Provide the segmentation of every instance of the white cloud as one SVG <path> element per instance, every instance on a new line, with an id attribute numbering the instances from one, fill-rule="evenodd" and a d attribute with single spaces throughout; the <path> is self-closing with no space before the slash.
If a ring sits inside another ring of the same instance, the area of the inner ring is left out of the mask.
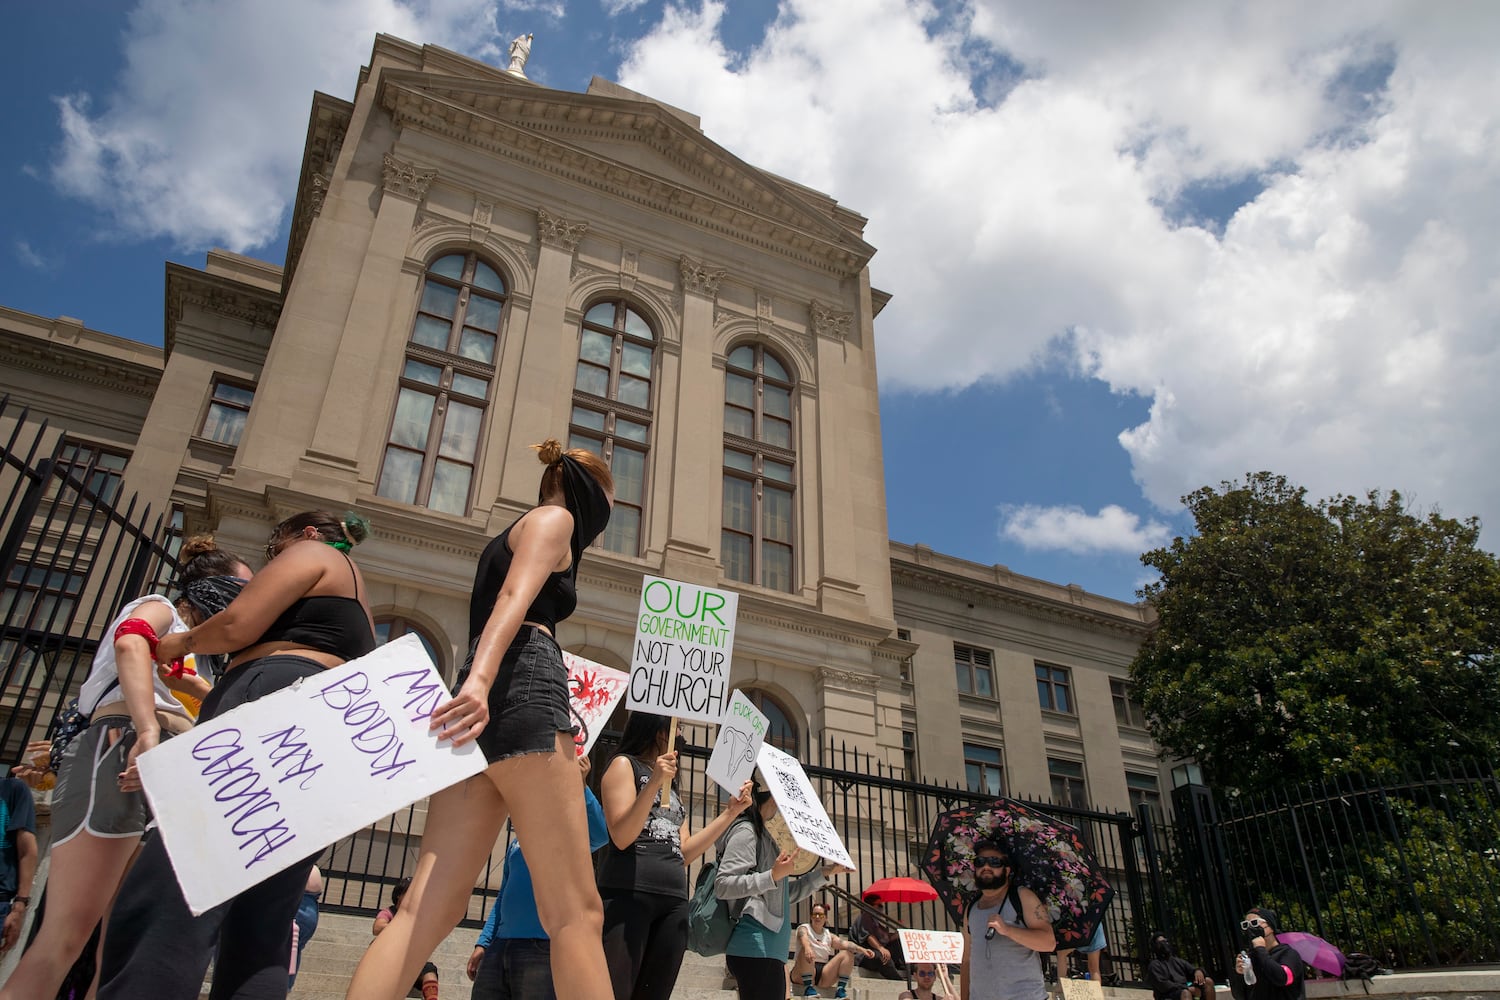
<path id="1" fill-rule="evenodd" d="M 277 237 L 293 196 L 303 132 L 286 124 L 305 121 L 313 90 L 352 95 L 356 69 L 368 60 L 372 39 L 378 31 L 438 44 L 494 60 L 500 58 L 491 0 L 453 0 L 439 4 L 409 4 L 394 0 L 225 0 L 213 3 L 178 0 L 144 0 L 130 15 L 124 39 L 124 65 L 115 89 L 108 95 L 72 94 L 56 96 L 64 138 L 51 175 L 59 188 L 102 209 L 116 232 L 127 237 L 165 237 L 187 250 L 216 245 L 247 251 Z"/>
<path id="2" fill-rule="evenodd" d="M 608 16 L 614 17 L 627 12 L 636 10 L 645 5 L 646 0 L 601 0 L 601 4 Z"/>
<path id="3" fill-rule="evenodd" d="M 12 244 L 17 259 L 25 266 L 35 270 L 49 270 L 53 267 L 51 261 L 24 239 L 18 239 Z"/>
<path id="4" fill-rule="evenodd" d="M 1162 545 L 1172 538 L 1169 526 L 1154 520 L 1143 522 L 1139 516 L 1116 505 L 1108 505 L 1092 516 L 1077 506 L 1044 506 L 1024 505 L 1002 507 L 1001 537 L 1033 550 L 1060 550 L 1076 554 L 1137 554 Z"/>
<path id="5" fill-rule="evenodd" d="M 1029 369 L 1061 340 L 1079 372 L 1154 400 L 1148 421 L 1119 435 L 1145 496 L 1165 509 L 1191 488 L 1266 467 L 1292 476 L 1318 495 L 1393 486 L 1455 514 L 1475 513 L 1500 526 L 1500 393 L 1500 105 L 1479 95 L 1500 92 L 1500 4 L 1459 5 L 1438 18 L 1418 2 L 1093 5 L 975 0 L 954 19 L 921 0 L 782 0 L 777 17 L 753 52 L 728 52 L 719 36 L 722 3 L 674 7 L 628 53 L 621 82 L 702 115 L 705 131 L 746 159 L 828 192 L 869 217 L 873 281 L 896 295 L 877 325 L 885 381 L 917 390 L 960 386 Z M 1249 177 L 1264 187 L 1217 231 L 1180 223 L 1183 196 Z"/>

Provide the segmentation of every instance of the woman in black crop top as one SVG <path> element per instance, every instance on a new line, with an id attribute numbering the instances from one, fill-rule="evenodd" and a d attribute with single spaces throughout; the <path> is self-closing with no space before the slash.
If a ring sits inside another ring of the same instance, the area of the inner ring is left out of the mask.
<path id="1" fill-rule="evenodd" d="M 466 915 L 474 884 L 509 814 L 533 877 L 538 914 L 550 938 L 555 994 L 573 1000 L 609 1000 L 612 994 L 601 942 L 602 910 L 591 866 L 581 774 L 575 762 L 573 723 L 569 717 L 567 671 L 552 631 L 574 610 L 578 565 L 585 549 L 606 526 L 612 502 L 612 476 L 601 458 L 583 449 L 564 451 L 556 440 L 535 446 L 544 465 L 537 503 L 484 550 L 471 601 L 472 646 L 454 698 L 434 710 L 431 726 L 455 745 L 476 741 L 490 763 L 485 773 L 431 796 L 421 852 L 406 903 L 365 954 L 349 986 L 348 997 L 395 999 L 404 993 L 423 961 Z"/>
<path id="2" fill-rule="evenodd" d="M 201 654 L 233 653 L 228 670 L 204 700 L 198 720 L 202 722 L 375 649 L 375 639 L 361 574 L 347 553 L 369 534 L 368 523 L 357 515 L 315 511 L 291 516 L 273 529 L 266 551 L 268 562 L 227 608 L 190 630 L 162 637 L 155 656 L 167 664 L 189 652 Z M 214 961 L 213 998 L 285 997 L 290 954 L 290 928 L 315 857 L 309 857 L 196 918 L 183 898 L 159 836 L 146 845 L 119 892 L 105 935 L 98 996 L 103 1000 L 133 1000 L 142 996 L 197 997 L 211 957 Z M 121 777 L 121 788 L 139 788 L 139 774 L 131 767 Z"/>

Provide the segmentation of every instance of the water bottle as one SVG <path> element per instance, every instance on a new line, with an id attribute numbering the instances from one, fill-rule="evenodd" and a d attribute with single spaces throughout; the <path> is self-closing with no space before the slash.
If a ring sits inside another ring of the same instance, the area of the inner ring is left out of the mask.
<path id="1" fill-rule="evenodd" d="M 1243 960 L 1244 971 L 1243 976 L 1246 985 L 1251 986 L 1255 984 L 1256 978 L 1248 951 L 1242 950 L 1239 957 Z"/>

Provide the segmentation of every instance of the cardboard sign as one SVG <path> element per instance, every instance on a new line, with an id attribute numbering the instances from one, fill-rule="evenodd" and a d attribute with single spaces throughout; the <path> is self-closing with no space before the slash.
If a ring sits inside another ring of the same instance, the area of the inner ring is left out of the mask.
<path id="1" fill-rule="evenodd" d="M 728 709 L 722 718 L 712 754 L 706 768 L 706 774 L 732 795 L 737 794 L 744 781 L 750 778 L 754 770 L 759 752 L 769 728 L 769 719 L 755 707 L 742 691 L 735 691 Z"/>
<path id="2" fill-rule="evenodd" d="M 626 705 L 634 711 L 718 724 L 729 704 L 729 682 L 738 594 L 647 575 L 643 583 Z"/>
<path id="3" fill-rule="evenodd" d="M 797 844 L 823 858 L 852 869 L 855 865 L 809 781 L 799 761 L 769 744 L 762 744 L 757 761 L 766 784 Z"/>
<path id="4" fill-rule="evenodd" d="M 575 739 L 577 756 L 588 754 L 626 690 L 629 675 L 623 671 L 603 665 L 568 652 L 563 652 L 564 662 L 568 669 L 570 705 L 581 730 Z"/>
<path id="5" fill-rule="evenodd" d="M 898 931 L 908 966 L 914 963 L 929 963 L 938 964 L 961 963 L 963 959 L 963 936 L 961 932 L 903 929 Z"/>
<path id="6" fill-rule="evenodd" d="M 1058 982 L 1063 1000 L 1103 1000 L 1103 983 L 1092 980 L 1076 980 L 1060 976 Z"/>
<path id="7" fill-rule="evenodd" d="M 366 655 L 216 717 L 140 756 L 138 763 L 145 790 L 186 900 L 195 915 L 417 800 L 485 770 L 485 758 L 473 741 L 457 749 L 428 731 L 430 712 L 451 697 L 416 634 L 409 633 Z"/>

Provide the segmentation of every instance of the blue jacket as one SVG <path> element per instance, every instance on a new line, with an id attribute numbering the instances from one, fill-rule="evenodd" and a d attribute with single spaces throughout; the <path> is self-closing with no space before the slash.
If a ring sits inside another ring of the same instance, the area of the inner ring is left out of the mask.
<path id="1" fill-rule="evenodd" d="M 535 901 L 532 877 L 517 840 L 513 839 L 506 852 L 499 895 L 476 942 L 476 947 L 488 949 L 496 939 L 548 939 L 539 919 Z M 609 839 L 608 828 L 602 807 L 592 791 L 585 788 L 590 850 L 597 850 Z"/>

